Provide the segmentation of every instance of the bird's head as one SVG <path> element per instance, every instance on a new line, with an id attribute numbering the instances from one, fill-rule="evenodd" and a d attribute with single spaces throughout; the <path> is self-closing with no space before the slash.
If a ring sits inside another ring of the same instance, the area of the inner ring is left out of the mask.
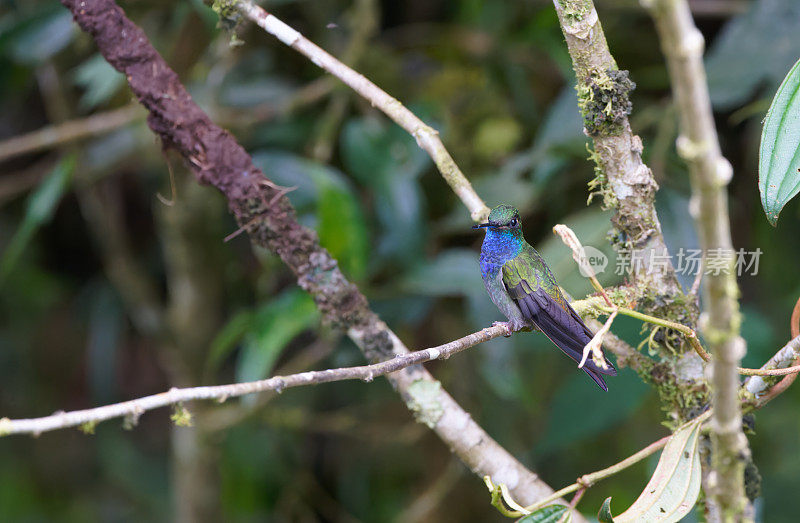
<path id="1" fill-rule="evenodd" d="M 521 227 L 521 221 L 518 210 L 511 206 L 501 204 L 492 209 L 486 223 L 473 225 L 473 229 L 483 228 L 487 228 L 495 230 L 519 230 Z"/>

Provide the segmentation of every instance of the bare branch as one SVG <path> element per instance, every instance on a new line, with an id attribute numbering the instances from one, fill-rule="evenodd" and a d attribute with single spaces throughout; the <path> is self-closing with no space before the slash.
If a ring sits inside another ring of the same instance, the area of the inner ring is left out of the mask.
<path id="1" fill-rule="evenodd" d="M 714 271 L 705 275 L 704 304 L 707 309 L 701 319 L 701 328 L 713 354 L 713 373 L 712 466 L 715 477 L 713 496 L 725 517 L 741 515 L 747 504 L 744 487 L 744 471 L 749 450 L 747 440 L 742 430 L 740 404 L 738 397 L 739 382 L 738 367 L 747 347 L 739 334 L 740 316 L 738 302 L 739 292 L 735 276 L 726 187 L 733 173 L 730 163 L 722 156 L 715 127 L 702 57 L 704 46 L 703 36 L 694 24 L 687 0 L 650 0 L 652 12 L 665 54 L 680 118 L 681 134 L 677 142 L 678 153 L 689 163 L 693 196 L 690 206 L 707 263 L 716 254 L 718 266 L 724 266 L 728 270 Z"/>
<path id="2" fill-rule="evenodd" d="M 797 376 L 797 373 L 789 374 L 779 382 L 772 386 L 769 391 L 759 398 L 759 405 L 762 405 L 770 401 L 782 393 L 793 383 Z M 790 328 L 791 336 L 796 339 L 800 336 L 800 299 L 799 297 L 793 309 L 790 321 Z M 774 365 L 774 368 L 778 368 L 777 363 L 778 353 L 764 366 Z M 747 389 L 757 396 L 764 391 L 753 392 L 750 386 L 751 378 L 745 385 Z M 767 384 L 758 384 L 754 381 L 751 387 L 756 390 L 761 389 Z M 800 354 L 797 354 L 791 364 L 796 366 L 800 364 Z M 781 363 L 787 364 L 785 361 Z"/>
<path id="3" fill-rule="evenodd" d="M 118 109 L 96 114 L 88 117 L 48 126 L 26 134 L 10 138 L 0 143 L 0 162 L 24 154 L 40 151 L 54 146 L 61 145 L 82 139 L 86 137 L 114 130 L 144 117 L 144 113 L 138 105 L 131 105 Z"/>
<path id="4" fill-rule="evenodd" d="M 415 138 L 420 147 L 430 155 L 443 177 L 470 212 L 472 219 L 477 222 L 484 220 L 488 215 L 489 209 L 473 188 L 445 148 L 436 131 L 421 120 L 396 99 L 388 94 L 366 78 L 335 58 L 289 26 L 250 0 L 239 0 L 235 5 L 246 17 L 270 34 L 310 59 L 313 63 L 338 78 L 382 111 Z"/>
<path id="5" fill-rule="evenodd" d="M 93 424 L 114 418 L 127 417 L 137 418 L 146 411 L 195 400 L 215 400 L 221 403 L 229 398 L 267 391 L 281 392 L 290 388 L 347 380 L 361 380 L 370 383 L 374 378 L 418 364 L 438 359 L 446 359 L 457 353 L 505 334 L 506 330 L 502 325 L 490 327 L 443 345 L 402 355 L 383 362 L 363 366 L 311 371 L 285 376 L 276 376 L 259 381 L 215 386 L 174 388 L 166 392 L 124 402 L 91 409 L 59 413 L 39 418 L 13 420 L 6 418 L 0 419 L 0 437 L 15 434 L 29 434 L 38 435 L 44 432 L 87 424 Z"/>

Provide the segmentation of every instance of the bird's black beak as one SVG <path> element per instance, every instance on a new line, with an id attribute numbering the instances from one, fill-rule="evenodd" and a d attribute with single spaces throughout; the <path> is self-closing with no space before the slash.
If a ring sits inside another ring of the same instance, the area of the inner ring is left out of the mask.
<path id="1" fill-rule="evenodd" d="M 484 223 L 480 224 L 476 224 L 471 227 L 474 229 L 485 228 L 491 226 L 491 224 L 489 223 Z"/>

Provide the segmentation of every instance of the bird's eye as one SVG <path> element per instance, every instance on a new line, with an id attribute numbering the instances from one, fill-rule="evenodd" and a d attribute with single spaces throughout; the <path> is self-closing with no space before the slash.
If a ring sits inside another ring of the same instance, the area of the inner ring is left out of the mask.
<path id="1" fill-rule="evenodd" d="M 518 226 L 518 220 L 517 218 L 513 218 L 510 222 L 509 226 L 510 225 L 513 229 L 514 228 Z"/>

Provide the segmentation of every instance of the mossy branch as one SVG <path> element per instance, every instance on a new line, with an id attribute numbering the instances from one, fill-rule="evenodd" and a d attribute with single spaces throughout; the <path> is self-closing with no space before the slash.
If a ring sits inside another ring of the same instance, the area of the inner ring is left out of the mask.
<path id="1" fill-rule="evenodd" d="M 657 186 L 651 171 L 642 160 L 642 144 L 640 138 L 632 133 L 628 119 L 631 108 L 629 93 L 634 87 L 626 71 L 620 71 L 609 49 L 592 0 L 554 0 L 554 4 L 575 70 L 579 103 L 586 133 L 593 141 L 592 157 L 596 162 L 600 181 L 595 190 L 604 196 L 605 205 L 614 209 L 613 223 L 621 240 L 614 245 L 619 251 L 627 251 L 644 263 L 634 268 L 633 281 L 655 299 L 651 303 L 669 304 L 681 293 L 672 264 L 659 264 L 660 270 L 647 272 L 651 259 L 667 259 L 668 253 L 654 205 L 654 196 Z"/>

